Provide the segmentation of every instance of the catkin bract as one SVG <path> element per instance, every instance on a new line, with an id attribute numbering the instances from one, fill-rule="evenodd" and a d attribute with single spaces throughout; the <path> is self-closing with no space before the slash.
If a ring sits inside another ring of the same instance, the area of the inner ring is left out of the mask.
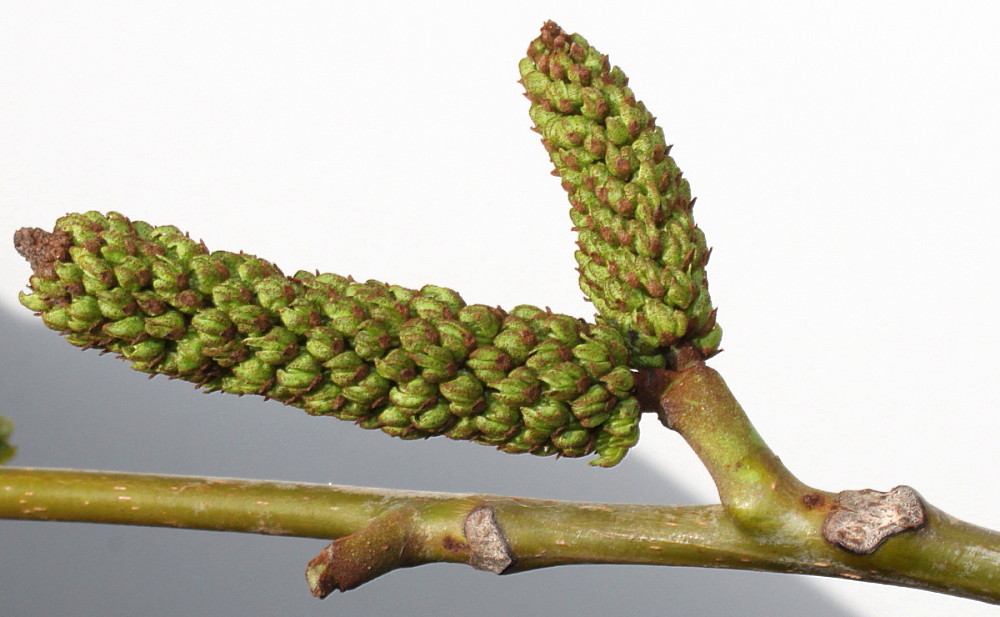
<path id="1" fill-rule="evenodd" d="M 521 81 L 531 102 L 530 115 L 571 202 L 571 218 L 579 237 L 577 257 L 581 288 L 598 309 L 598 322 L 613 325 L 627 337 L 634 367 L 664 367 L 669 351 L 685 345 L 707 358 L 717 352 L 722 330 L 716 325 L 704 269 L 710 255 L 703 234 L 693 221 L 690 188 L 671 157 L 662 132 L 642 102 L 636 100 L 624 73 L 578 35 L 567 34 L 556 24 L 548 21 L 520 64 Z"/>
<path id="2" fill-rule="evenodd" d="M 59 218 L 52 233 L 31 229 L 20 232 L 35 273 L 20 303 L 41 315 L 45 325 L 66 335 L 74 345 L 111 351 L 130 361 L 135 370 L 184 379 L 210 391 L 260 395 L 302 408 L 309 414 L 334 416 L 408 440 L 439 435 L 496 446 L 505 452 L 576 457 L 597 453 L 592 465 L 615 466 L 638 439 L 639 409 L 627 342 L 618 330 L 526 305 L 507 311 L 482 305 L 467 305 L 455 291 L 430 285 L 414 290 L 373 281 L 359 282 L 337 275 L 300 272 L 288 277 L 272 263 L 249 254 L 209 250 L 173 226 L 154 226 L 113 213 L 88 212 Z"/>

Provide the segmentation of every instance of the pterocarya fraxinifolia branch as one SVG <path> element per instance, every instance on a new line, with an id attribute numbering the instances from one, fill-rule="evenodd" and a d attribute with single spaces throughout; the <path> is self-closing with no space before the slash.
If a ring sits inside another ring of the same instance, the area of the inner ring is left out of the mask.
<path id="1" fill-rule="evenodd" d="M 925 503 L 912 488 L 824 493 L 798 481 L 763 442 L 719 375 L 704 363 L 719 350 L 721 334 L 708 291 L 705 269 L 710 252 L 691 215 L 694 201 L 652 116 L 633 94 L 624 73 L 582 39 L 548 22 L 519 65 L 533 122 L 570 198 L 582 289 L 598 310 L 593 323 L 524 304 L 509 310 L 467 303 L 453 290 L 429 285 L 417 290 L 336 275 L 298 272 L 288 277 L 272 263 L 248 254 L 210 250 L 173 226 L 154 226 L 114 213 L 70 214 L 58 220 L 53 231 L 21 229 L 14 242 L 34 271 L 21 302 L 75 345 L 116 353 L 139 371 L 187 380 L 206 390 L 259 395 L 409 440 L 439 435 L 491 445 L 506 452 L 579 457 L 594 454 L 593 465 L 616 466 L 637 440 L 640 413 L 657 413 L 665 426 L 680 433 L 706 465 L 718 487 L 721 505 L 694 507 L 561 503 L 483 495 L 448 495 L 229 480 L 8 468 L 0 471 L 0 517 L 167 526 L 337 539 L 309 564 L 306 577 L 315 596 L 350 589 L 392 569 L 439 561 L 464 563 L 499 574 L 570 563 L 623 563 L 720 567 L 839 576 L 920 588 L 1000 603 L 1000 534 L 959 522 Z M 7 423 L 0 423 L 0 457 L 9 456 Z"/>

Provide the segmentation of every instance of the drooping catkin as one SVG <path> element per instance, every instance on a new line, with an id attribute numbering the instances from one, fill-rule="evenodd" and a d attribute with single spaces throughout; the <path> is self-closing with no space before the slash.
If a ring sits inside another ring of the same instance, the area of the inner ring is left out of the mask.
<path id="1" fill-rule="evenodd" d="M 578 234 L 580 286 L 598 310 L 598 322 L 612 325 L 624 334 L 631 349 L 633 367 L 663 367 L 669 350 L 684 345 L 707 357 L 717 352 L 721 337 L 708 291 L 705 268 L 709 255 L 704 236 L 693 220 L 691 190 L 671 157 L 662 132 L 643 103 L 637 100 L 624 73 L 580 36 L 568 34 L 553 22 L 547 22 L 520 64 L 521 82 L 531 103 L 530 114 L 571 203 L 571 218 Z"/>
<path id="2" fill-rule="evenodd" d="M 110 351 L 130 361 L 135 370 L 184 379 L 210 391 L 262 395 L 303 409 L 309 414 L 334 416 L 405 439 L 441 435 L 495 446 L 506 452 L 577 457 L 597 453 L 591 464 L 608 467 L 617 464 L 638 438 L 639 412 L 628 344 L 618 330 L 523 304 L 508 311 L 482 305 L 467 305 L 454 290 L 428 285 L 419 290 L 301 271 L 290 277 L 268 261 L 244 253 L 212 252 L 173 226 L 154 226 L 113 213 L 70 214 L 58 220 L 53 232 L 24 228 L 14 237 L 17 248 L 32 264 L 31 291 L 20 295 L 21 303 L 41 316 L 46 326 L 64 334 L 73 345 Z"/>

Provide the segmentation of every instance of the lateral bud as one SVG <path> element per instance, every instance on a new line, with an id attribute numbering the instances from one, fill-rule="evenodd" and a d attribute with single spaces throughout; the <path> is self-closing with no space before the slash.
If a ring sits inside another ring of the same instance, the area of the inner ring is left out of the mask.
<path id="1" fill-rule="evenodd" d="M 885 493 L 869 489 L 861 490 L 846 490 L 839 493 L 836 503 L 823 523 L 823 535 L 827 541 L 849 552 L 864 555 L 872 553 L 888 538 L 909 529 L 916 529 L 923 526 L 926 517 L 924 505 L 918 493 L 909 486 L 898 486 Z"/>
<path id="2" fill-rule="evenodd" d="M 469 564 L 476 569 L 502 574 L 513 562 L 513 556 L 505 535 L 496 518 L 495 509 L 491 506 L 485 505 L 474 508 L 466 517 L 464 525 L 464 532 L 470 547 Z"/>

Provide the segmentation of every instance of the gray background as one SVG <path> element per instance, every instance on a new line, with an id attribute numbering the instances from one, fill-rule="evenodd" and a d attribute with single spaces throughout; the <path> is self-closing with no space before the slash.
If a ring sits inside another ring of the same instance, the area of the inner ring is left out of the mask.
<path id="1" fill-rule="evenodd" d="M 995 359 L 1000 170 L 1000 19 L 993 3 L 636 2 L 614 7 L 597 2 L 393 3 L 7 2 L 0 3 L 0 240 L 24 225 L 47 227 L 67 210 L 117 210 L 137 219 L 178 225 L 213 248 L 256 252 L 287 269 L 313 268 L 417 287 L 429 282 L 457 288 L 467 301 L 510 306 L 528 302 L 583 317 L 593 314 L 576 287 L 566 200 L 529 125 L 515 64 L 547 17 L 583 34 L 629 74 L 638 97 L 656 114 L 698 199 L 695 215 L 714 249 L 709 275 L 727 350 L 713 360 L 773 448 L 805 482 L 831 490 L 909 484 L 954 516 L 999 529 L 995 473 L 1000 422 Z M 112 358 L 78 352 L 44 329 L 15 300 L 29 273 L 12 249 L 0 249 L 0 413 L 16 419 L 17 464 L 262 478 L 447 491 L 484 491 L 557 498 L 705 504 L 716 499 L 706 473 L 677 437 L 647 423 L 641 445 L 615 470 L 592 469 L 580 462 L 516 457 L 446 440 L 407 443 L 262 401 L 196 393 L 178 381 L 147 380 Z M 679 615 L 812 613 L 866 616 L 994 615 L 994 608 L 964 600 L 846 581 L 656 568 L 569 568 L 498 578 L 455 566 L 417 567 L 322 603 L 307 596 L 301 572 L 322 542 L 202 533 L 0 521 L 0 612 L 7 614 L 299 614 L 308 610 L 363 615 L 500 611 Z"/>

